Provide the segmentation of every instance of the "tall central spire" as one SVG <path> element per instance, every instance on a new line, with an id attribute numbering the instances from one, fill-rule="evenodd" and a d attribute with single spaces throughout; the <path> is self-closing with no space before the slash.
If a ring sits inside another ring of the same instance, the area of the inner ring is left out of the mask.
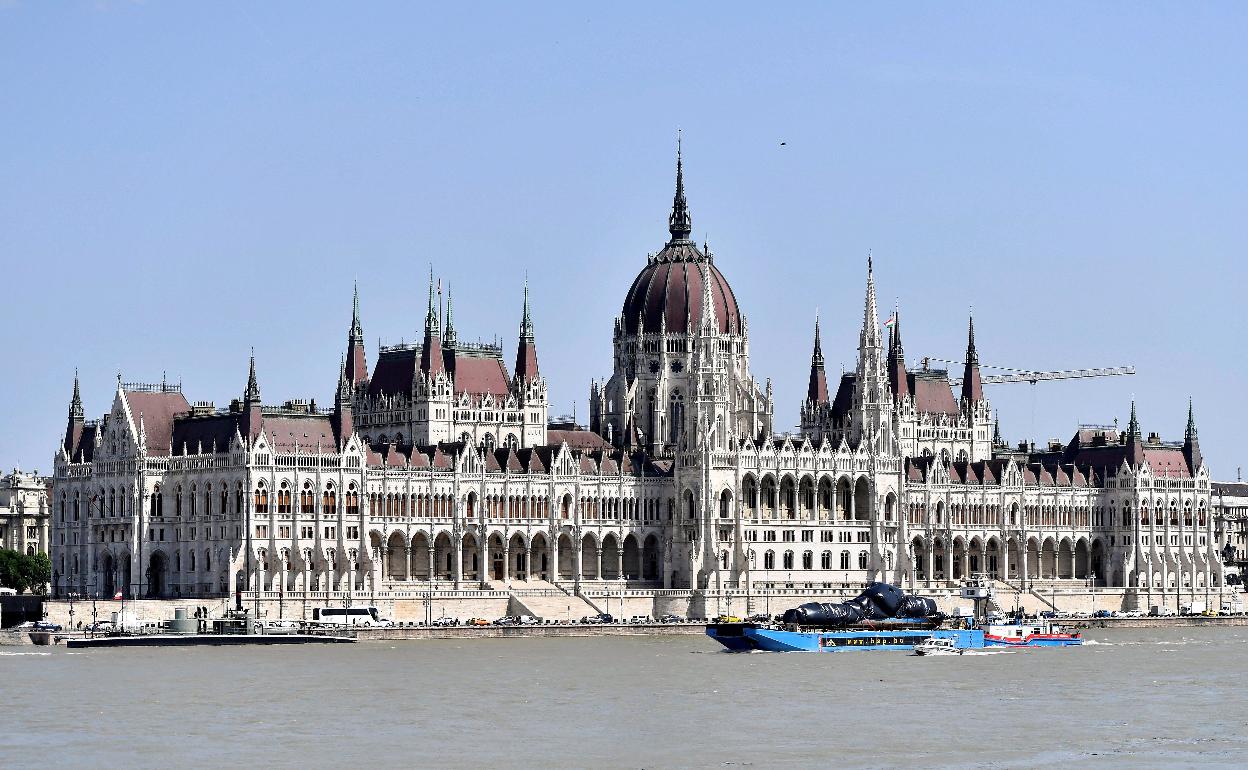
<path id="1" fill-rule="evenodd" d="M 682 141 L 678 133 L 678 144 L 676 178 L 676 188 L 673 203 L 672 213 L 669 217 L 669 232 L 673 241 L 688 240 L 691 232 L 691 220 L 686 199 L 683 181 L 682 146 Z"/>
<path id="2" fill-rule="evenodd" d="M 358 283 L 353 284 L 353 303 L 352 322 L 349 334 L 349 338 L 350 342 L 363 341 L 362 325 L 360 319 Z"/>
<path id="3" fill-rule="evenodd" d="M 808 384 L 807 401 L 813 404 L 825 403 L 829 401 L 828 389 L 826 380 L 825 363 L 821 348 L 820 322 L 816 315 L 814 341 L 811 362 L 811 369 Z"/>
<path id="4" fill-rule="evenodd" d="M 867 288 L 864 312 L 864 319 L 861 337 L 861 346 L 879 348 L 881 345 L 878 316 L 876 292 L 873 275 L 873 260 L 869 251 L 868 258 L 868 267 Z"/>

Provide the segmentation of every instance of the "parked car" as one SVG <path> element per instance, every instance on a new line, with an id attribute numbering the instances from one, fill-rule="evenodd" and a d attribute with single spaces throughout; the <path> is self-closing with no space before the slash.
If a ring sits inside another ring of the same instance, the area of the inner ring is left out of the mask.
<path id="1" fill-rule="evenodd" d="M 466 625 L 471 626 L 487 626 L 491 625 L 490 621 L 483 618 L 470 618 L 466 623 Z"/>
<path id="2" fill-rule="evenodd" d="M 615 618 L 611 615 L 606 613 L 601 613 L 596 616 L 597 620 L 596 622 L 606 624 L 611 624 L 617 622 Z"/>
<path id="3" fill-rule="evenodd" d="M 32 624 L 32 630 L 38 631 L 55 632 L 59 632 L 63 630 L 63 628 L 60 624 L 44 621 L 37 621 Z"/>
<path id="4" fill-rule="evenodd" d="M 628 622 L 631 624 L 647 624 L 653 622 L 652 618 L 648 615 L 635 615 L 630 617 Z"/>
<path id="5" fill-rule="evenodd" d="M 436 627 L 444 627 L 457 626 L 459 622 L 457 619 L 443 616 L 433 620 L 431 624 Z"/>
<path id="6" fill-rule="evenodd" d="M 729 615 L 720 615 L 715 618 L 715 623 L 728 624 L 742 623 L 743 621 L 740 617 Z"/>
<path id="7" fill-rule="evenodd" d="M 1108 618 L 1113 617 L 1113 613 L 1109 610 L 1105 609 L 1101 609 L 1093 612 L 1091 617 L 1096 618 Z"/>

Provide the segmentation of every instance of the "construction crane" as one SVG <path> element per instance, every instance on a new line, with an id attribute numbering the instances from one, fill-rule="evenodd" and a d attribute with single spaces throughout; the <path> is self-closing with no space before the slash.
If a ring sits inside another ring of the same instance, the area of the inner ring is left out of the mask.
<path id="1" fill-rule="evenodd" d="M 1137 372 L 1133 366 L 1128 366 L 1101 368 L 1090 368 L 1070 370 L 1041 372 L 980 364 L 982 368 L 992 369 L 1010 372 L 1006 374 L 981 376 L 981 383 L 986 384 L 998 384 L 1024 382 L 1035 384 L 1040 381 L 1133 375 Z M 948 364 L 964 365 L 965 362 L 931 357 L 923 359 L 925 369 L 930 360 Z M 954 387 L 962 385 L 962 378 L 950 378 L 950 382 Z"/>

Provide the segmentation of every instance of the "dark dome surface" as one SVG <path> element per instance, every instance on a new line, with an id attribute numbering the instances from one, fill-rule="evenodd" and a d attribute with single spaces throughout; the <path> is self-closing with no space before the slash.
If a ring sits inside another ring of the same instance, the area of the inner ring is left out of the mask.
<path id="1" fill-rule="evenodd" d="M 629 334 L 658 333 L 665 320 L 668 333 L 682 333 L 691 323 L 693 329 L 697 329 L 702 317 L 703 291 L 703 267 L 705 263 L 712 284 L 711 292 L 720 333 L 741 334 L 742 323 L 733 291 L 722 274 L 692 242 L 672 242 L 637 275 L 625 299 L 622 313 L 625 331 Z"/>

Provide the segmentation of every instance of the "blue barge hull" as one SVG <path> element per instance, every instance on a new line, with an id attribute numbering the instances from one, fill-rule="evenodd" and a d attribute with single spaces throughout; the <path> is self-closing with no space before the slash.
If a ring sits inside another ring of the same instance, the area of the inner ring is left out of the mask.
<path id="1" fill-rule="evenodd" d="M 838 652 L 856 650 L 911 650 L 919 643 L 932 638 L 950 639 L 958 649 L 979 649 L 985 646 L 984 631 L 977 629 L 966 630 L 952 629 L 875 629 L 851 630 L 792 631 L 741 624 L 708 625 L 706 634 L 733 651 L 756 650 L 778 652 Z"/>

